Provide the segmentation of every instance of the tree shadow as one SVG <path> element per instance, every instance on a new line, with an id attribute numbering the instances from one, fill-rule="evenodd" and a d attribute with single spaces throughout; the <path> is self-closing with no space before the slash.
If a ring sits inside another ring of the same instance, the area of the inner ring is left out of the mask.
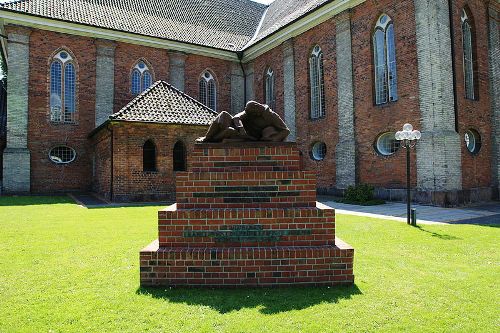
<path id="1" fill-rule="evenodd" d="M 441 234 L 431 231 L 424 229 L 422 226 L 418 225 L 413 227 L 423 232 L 425 232 L 431 235 L 432 237 L 436 237 L 443 240 L 461 240 L 461 238 L 454 236 L 446 234 Z"/>
<path id="2" fill-rule="evenodd" d="M 299 310 L 323 303 L 336 303 L 343 299 L 349 299 L 353 296 L 363 294 L 355 284 L 350 286 L 322 287 L 296 287 L 262 288 L 220 289 L 184 288 L 139 287 L 136 292 L 137 294 L 176 303 L 183 303 L 189 305 L 201 305 L 208 306 L 222 314 L 247 308 L 253 308 L 257 307 L 262 314 L 273 314 L 295 310 Z"/>

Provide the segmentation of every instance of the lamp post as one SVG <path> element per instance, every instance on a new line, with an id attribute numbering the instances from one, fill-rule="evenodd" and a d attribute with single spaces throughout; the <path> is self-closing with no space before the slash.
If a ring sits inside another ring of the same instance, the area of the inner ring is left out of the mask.
<path id="1" fill-rule="evenodd" d="M 398 131 L 395 135 L 395 139 L 401 142 L 401 144 L 406 150 L 406 165 L 407 187 L 407 224 L 410 224 L 411 205 L 410 178 L 410 149 L 415 147 L 417 142 L 421 137 L 421 132 L 417 130 L 413 130 L 413 126 L 407 123 L 403 127 L 403 131 Z"/>

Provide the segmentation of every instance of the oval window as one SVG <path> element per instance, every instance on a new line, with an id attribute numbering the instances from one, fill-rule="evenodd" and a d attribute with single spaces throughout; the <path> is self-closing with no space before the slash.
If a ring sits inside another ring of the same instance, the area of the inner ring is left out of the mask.
<path id="1" fill-rule="evenodd" d="M 397 152 L 400 147 L 400 142 L 395 139 L 395 133 L 391 132 L 387 132 L 378 136 L 378 137 L 375 144 L 375 150 L 381 155 L 385 156 L 389 156 Z"/>
<path id="2" fill-rule="evenodd" d="M 76 156 L 76 153 L 74 149 L 66 146 L 58 146 L 53 148 L 52 148 L 49 153 L 49 159 L 53 162 L 57 164 L 65 164 L 70 163 L 75 160 Z"/>
<path id="3" fill-rule="evenodd" d="M 316 142 L 312 147 L 311 153 L 311 157 L 315 160 L 319 161 L 324 159 L 326 155 L 327 147 L 326 149 L 326 144 L 322 142 Z"/>
<path id="4" fill-rule="evenodd" d="M 476 130 L 470 129 L 465 133 L 464 138 L 468 151 L 474 154 L 476 154 L 480 151 L 481 145 L 481 139 L 480 135 Z"/>

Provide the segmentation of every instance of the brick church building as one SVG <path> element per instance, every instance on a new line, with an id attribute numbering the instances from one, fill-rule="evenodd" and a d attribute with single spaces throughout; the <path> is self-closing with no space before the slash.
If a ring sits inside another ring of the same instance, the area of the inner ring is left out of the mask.
<path id="1" fill-rule="evenodd" d="M 489 0 L 275 0 L 269 7 L 247 0 L 16 0 L 0 4 L 1 51 L 8 71 L 6 110 L 0 112 L 0 153 L 2 193 L 44 193 L 94 191 L 116 201 L 159 199 L 171 196 L 175 172 L 189 167 L 194 138 L 203 134 L 216 111 L 240 112 L 249 99 L 269 104 L 287 123 L 300 150 L 304 168 L 317 171 L 319 190 L 334 193 L 356 183 L 373 184 L 382 199 L 403 199 L 405 184 L 405 152 L 393 138 L 406 122 L 422 131 L 422 138 L 412 153 L 412 183 L 416 201 L 446 205 L 498 198 L 500 175 L 500 60 L 499 1 Z"/>

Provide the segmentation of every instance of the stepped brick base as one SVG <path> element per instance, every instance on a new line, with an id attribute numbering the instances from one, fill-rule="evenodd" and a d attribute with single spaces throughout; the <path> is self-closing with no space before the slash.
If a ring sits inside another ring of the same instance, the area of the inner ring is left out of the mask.
<path id="1" fill-rule="evenodd" d="M 353 269 L 353 248 L 336 238 L 336 246 L 302 247 L 255 247 L 207 248 L 161 248 L 156 240 L 140 252 L 141 265 L 141 286 L 194 286 L 227 287 L 235 286 L 320 285 L 353 284 L 354 280 Z"/>
<path id="2" fill-rule="evenodd" d="M 208 286 L 212 287 L 241 286 L 318 285 L 352 284 L 354 280 L 353 269 L 354 249 L 335 237 L 335 210 L 316 202 L 316 178 L 314 172 L 300 171 L 299 152 L 294 143 L 240 143 L 236 144 L 197 144 L 193 153 L 192 171 L 177 173 L 177 203 L 158 212 L 158 239 L 140 252 L 141 286 Z"/>

